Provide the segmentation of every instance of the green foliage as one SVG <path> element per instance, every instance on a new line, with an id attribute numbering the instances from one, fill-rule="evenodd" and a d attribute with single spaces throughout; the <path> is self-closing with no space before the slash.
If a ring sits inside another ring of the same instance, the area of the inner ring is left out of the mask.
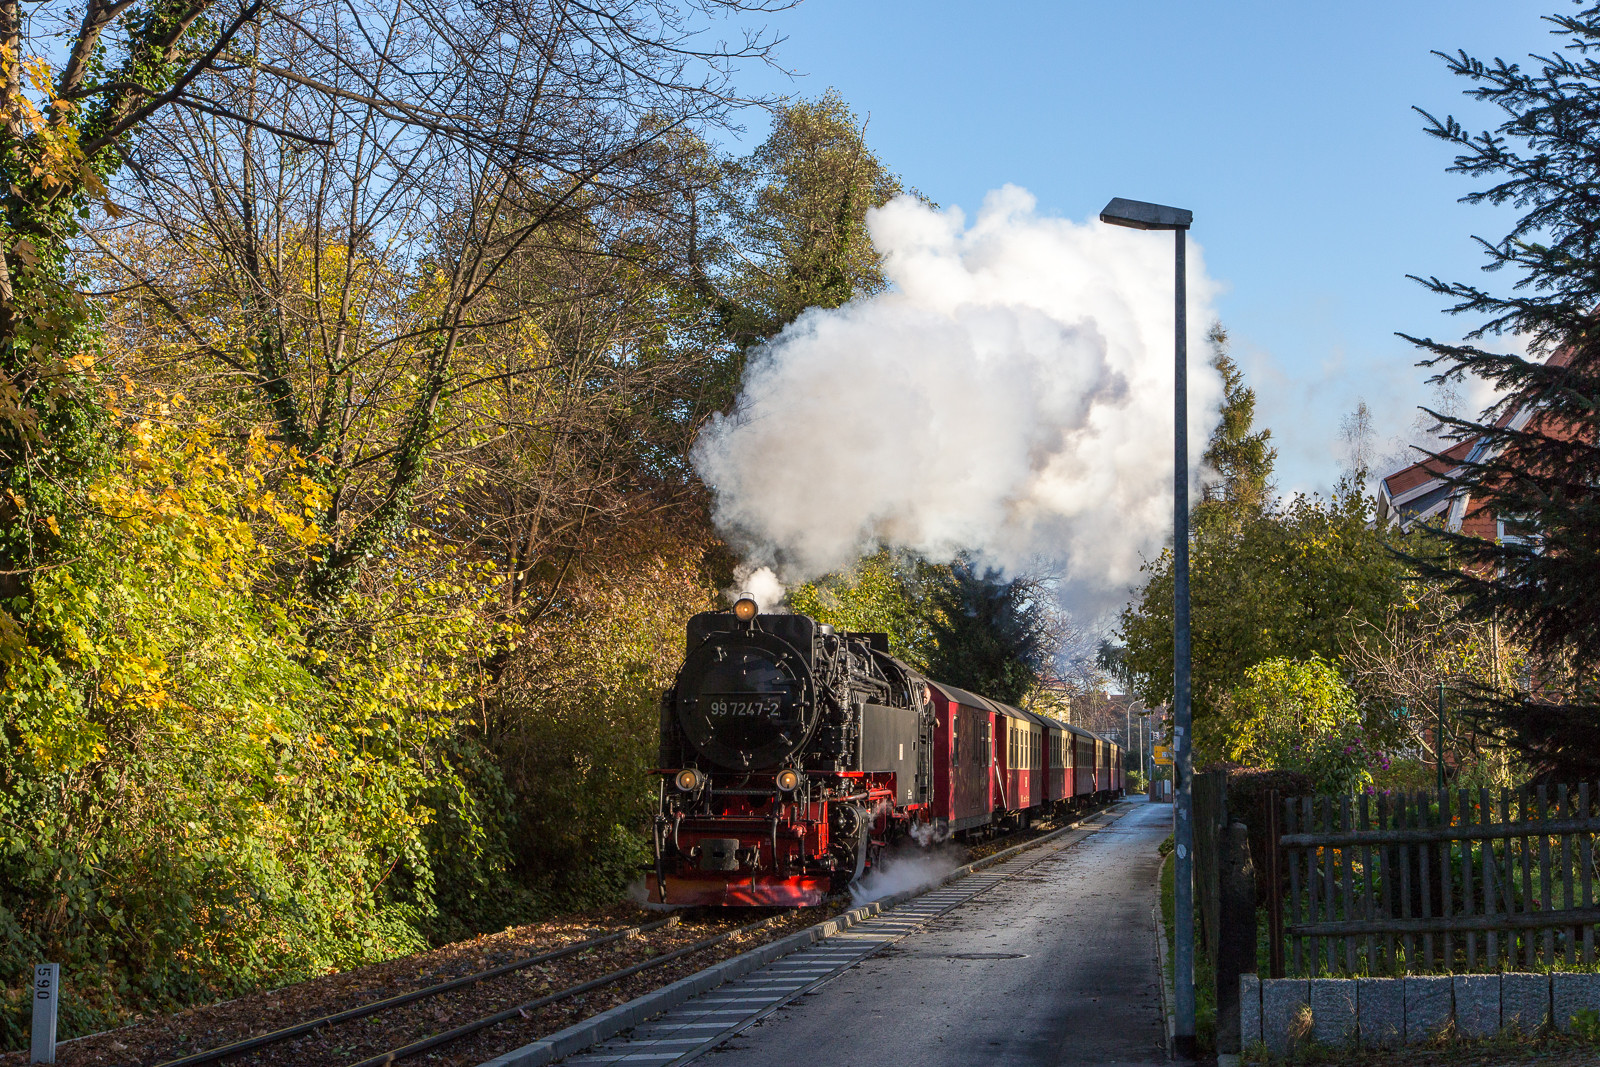
<path id="1" fill-rule="evenodd" d="M 784 600 L 790 609 L 846 630 L 886 633 L 891 653 L 938 680 L 1006 702 L 1018 703 L 1038 685 L 1056 648 L 1056 636 L 1041 584 L 1027 577 L 1005 579 L 992 569 L 981 572 L 968 560 L 948 565 L 931 564 L 913 555 L 885 548 L 859 560 L 850 571 L 792 587 Z"/>
<path id="2" fill-rule="evenodd" d="M 1276 656 L 1246 669 L 1242 682 L 1231 689 L 1220 711 L 1218 724 L 1229 736 L 1227 756 L 1238 763 L 1300 772 L 1313 779 L 1319 792 L 1342 795 L 1358 791 L 1371 781 L 1369 761 L 1382 758 L 1369 752 L 1360 710 L 1354 694 L 1331 664 L 1317 656 L 1302 661 Z"/>
<path id="3" fill-rule="evenodd" d="M 1216 721 L 1217 704 L 1251 666 L 1271 658 L 1337 660 L 1347 637 L 1358 623 L 1381 624 L 1389 607 L 1401 599 L 1406 570 L 1390 549 L 1395 534 L 1372 526 L 1371 502 L 1356 485 L 1345 484 L 1328 500 L 1298 495 L 1282 507 L 1243 517 L 1236 527 L 1196 526 L 1191 551 L 1194 742 L 1199 760 L 1221 758 L 1227 735 Z M 1138 693 L 1151 705 L 1169 702 L 1172 683 L 1172 584 L 1170 551 L 1146 565 L 1147 582 L 1120 618 L 1127 665 L 1138 680 Z"/>
<path id="4" fill-rule="evenodd" d="M 1041 679 L 1054 651 L 1049 613 L 1040 584 L 1023 577 L 1006 580 L 994 569 L 979 570 L 964 558 L 951 565 L 948 576 L 930 589 L 932 649 L 927 668 L 934 678 L 1007 703 L 1019 703 Z"/>
<path id="5" fill-rule="evenodd" d="M 1215 472 L 1218 480 L 1205 486 L 1201 502 L 1195 508 L 1194 521 L 1197 526 L 1234 525 L 1261 512 L 1270 502 L 1272 472 L 1277 452 L 1270 445 L 1271 429 L 1254 429 L 1255 391 L 1244 384 L 1243 374 L 1228 354 L 1228 334 L 1220 322 L 1214 324 L 1208 335 L 1213 351 L 1211 363 L 1223 379 L 1224 397 L 1218 421 L 1203 456 L 1204 463 Z"/>
<path id="6" fill-rule="evenodd" d="M 885 548 L 861 559 L 850 571 L 792 587 L 784 597 L 788 608 L 844 630 L 887 634 L 891 654 L 925 671 L 935 651 L 934 624 L 936 617 L 928 599 L 930 589 L 949 576 L 949 568 L 932 564 L 911 555 Z"/>
<path id="7" fill-rule="evenodd" d="M 1587 779 L 1600 772 L 1600 481 L 1600 326 L 1593 311 L 1600 298 L 1600 256 L 1592 191 L 1600 172 L 1600 6 L 1585 4 L 1574 14 L 1546 16 L 1563 46 L 1522 66 L 1439 53 L 1451 72 L 1471 82 L 1467 95 L 1500 108 L 1505 120 L 1494 130 L 1473 134 L 1452 118 L 1428 119 L 1427 132 L 1458 151 L 1450 170 L 1490 183 L 1462 198 L 1465 202 L 1512 206 L 1523 212 L 1504 238 L 1480 242 L 1490 271 L 1510 269 L 1514 283 L 1503 292 L 1429 277 L 1422 284 L 1450 302 L 1449 311 L 1478 319 L 1464 345 L 1410 337 L 1426 351 L 1440 381 L 1474 376 L 1493 386 L 1500 399 L 1476 418 L 1436 415 L 1453 435 L 1483 444 L 1447 479 L 1472 505 L 1508 524 L 1503 538 L 1439 529 L 1433 534 L 1449 551 L 1449 561 L 1418 560 L 1422 573 L 1445 582 L 1470 618 L 1498 622 L 1517 632 L 1538 662 L 1538 693 L 1477 686 L 1472 694 L 1479 719 L 1545 775 L 1562 781 Z M 1535 358 L 1486 350 L 1473 342 L 1507 330 L 1526 339 Z"/>
<path id="8" fill-rule="evenodd" d="M 901 183 L 865 144 L 865 127 L 837 92 L 831 89 L 815 100 L 791 100 L 776 112 L 769 138 L 747 159 L 734 166 L 730 210 L 734 239 L 742 251 L 741 266 L 732 273 L 722 303 L 723 326 L 741 348 L 771 338 L 809 307 L 836 308 L 854 297 L 879 291 L 884 284 L 878 258 L 865 227 L 865 212 L 884 204 L 902 191 Z"/>
<path id="9" fill-rule="evenodd" d="M 21 637 L 5 647 L 5 688 L 0 697 L 0 923 L 22 930 L 0 948 L 0 984 L 20 987 L 37 957 L 62 960 L 72 974 L 73 1018 L 88 1026 L 95 1010 L 171 1007 L 421 948 L 420 924 L 434 906 L 424 836 L 433 815 L 424 798 L 454 776 L 434 755 L 456 726 L 452 716 L 487 636 L 470 605 L 439 609 L 443 594 L 476 576 L 446 555 L 420 548 L 407 562 L 432 576 L 418 580 L 364 643 L 331 660 L 307 647 L 295 593 L 274 576 L 277 558 L 319 543 L 321 530 L 307 520 L 323 503 L 295 457 L 254 438 L 243 461 L 233 462 L 202 428 L 186 433 L 139 420 L 130 424 L 121 460 L 92 481 L 81 520 L 61 530 L 70 562 L 39 576 Z M 414 892 L 395 893 L 395 872 L 405 872 Z"/>

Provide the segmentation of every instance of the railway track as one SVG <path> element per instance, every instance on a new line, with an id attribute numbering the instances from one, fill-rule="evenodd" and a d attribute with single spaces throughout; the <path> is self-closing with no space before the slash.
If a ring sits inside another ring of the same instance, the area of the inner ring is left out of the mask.
<path id="1" fill-rule="evenodd" d="M 334 1028 L 377 1016 L 554 961 L 603 948 L 654 931 L 679 927 L 681 919 L 676 915 L 658 921 L 621 930 L 412 991 L 302 1022 L 267 1033 L 162 1062 L 158 1067 L 205 1067 L 250 1056 L 310 1035 L 327 1036 Z M 378 1067 L 406 1060 L 462 1040 L 500 1023 L 527 1018 L 541 1009 L 623 981 L 634 976 L 716 948 L 741 937 L 751 935 L 792 917 L 781 913 L 728 930 L 549 993 L 471 1019 L 449 1029 L 357 1061 L 350 1067 Z"/>

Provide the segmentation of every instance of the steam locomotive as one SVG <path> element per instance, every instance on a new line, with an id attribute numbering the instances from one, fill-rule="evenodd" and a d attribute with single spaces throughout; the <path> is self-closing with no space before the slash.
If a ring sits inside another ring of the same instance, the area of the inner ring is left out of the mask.
<path id="1" fill-rule="evenodd" d="M 677 905 L 814 905 L 881 863 L 885 850 L 908 837 L 924 844 L 949 836 L 977 836 L 1049 814 L 1105 801 L 1123 792 L 1122 752 L 1115 743 L 1077 727 L 933 681 L 891 655 L 883 634 L 842 632 L 802 615 L 761 613 L 748 593 L 730 611 L 698 614 L 687 623 L 687 658 L 661 704 L 659 808 L 655 820 L 653 869 L 647 877 L 650 900 Z"/>

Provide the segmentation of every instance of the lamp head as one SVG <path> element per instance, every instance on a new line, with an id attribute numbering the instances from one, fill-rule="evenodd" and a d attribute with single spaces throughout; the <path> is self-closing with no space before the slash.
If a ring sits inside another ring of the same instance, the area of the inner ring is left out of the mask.
<path id="1" fill-rule="evenodd" d="M 1119 197 L 1111 200 L 1100 214 L 1100 220 L 1109 224 L 1145 230 L 1187 230 L 1193 223 L 1193 213 L 1189 210 L 1146 202 L 1131 200 Z"/>
<path id="2" fill-rule="evenodd" d="M 740 622 L 748 623 L 755 619 L 759 609 L 757 602 L 750 592 L 741 593 L 734 606 L 734 614 Z"/>

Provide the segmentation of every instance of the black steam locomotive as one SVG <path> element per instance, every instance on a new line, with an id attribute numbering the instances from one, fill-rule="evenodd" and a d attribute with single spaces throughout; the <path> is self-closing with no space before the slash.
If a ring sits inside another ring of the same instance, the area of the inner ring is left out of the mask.
<path id="1" fill-rule="evenodd" d="M 968 832 L 1120 789 L 1120 761 L 1115 746 L 1080 729 L 929 680 L 890 654 L 883 634 L 841 632 L 801 615 L 759 613 L 755 600 L 745 594 L 730 613 L 702 613 L 689 621 L 686 661 L 661 704 L 660 791 L 650 898 L 670 904 L 797 905 L 819 903 L 828 893 L 861 876 L 896 839 Z"/>

